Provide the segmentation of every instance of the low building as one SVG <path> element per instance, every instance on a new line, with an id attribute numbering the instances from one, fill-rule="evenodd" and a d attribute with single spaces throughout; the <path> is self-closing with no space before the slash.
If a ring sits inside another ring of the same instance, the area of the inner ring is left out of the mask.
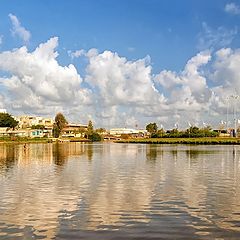
<path id="1" fill-rule="evenodd" d="M 49 118 L 47 118 L 36 116 L 29 116 L 25 115 L 27 116 L 19 116 L 14 118 L 19 122 L 18 126 L 20 129 L 24 129 L 29 128 L 35 125 L 42 125 L 46 127 L 52 127 L 54 122 L 53 119 Z"/>
<path id="2" fill-rule="evenodd" d="M 86 133 L 88 126 L 88 125 L 81 124 L 69 123 L 69 125 L 68 123 L 64 129 L 63 127 L 62 133 L 62 137 L 84 137 L 85 133 Z"/>
<path id="3" fill-rule="evenodd" d="M 1 127 L 0 130 L 0 137 L 31 137 L 29 138 L 43 137 L 45 136 L 44 131 L 45 130 L 37 129 L 23 129 L 13 130 L 9 128 L 5 128 Z"/>
<path id="4" fill-rule="evenodd" d="M 0 135 L 1 137 L 8 136 L 8 132 L 9 128 L 7 127 L 0 127 Z"/>
<path id="5" fill-rule="evenodd" d="M 132 137 L 145 137 L 147 134 L 147 130 L 140 129 L 140 130 L 125 128 L 112 128 L 114 129 L 110 129 L 110 135 L 119 137 L 123 135 L 130 135 Z"/>

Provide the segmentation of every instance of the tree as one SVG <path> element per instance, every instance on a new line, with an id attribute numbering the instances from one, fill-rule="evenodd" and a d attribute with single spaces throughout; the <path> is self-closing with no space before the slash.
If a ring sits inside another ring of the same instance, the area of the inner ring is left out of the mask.
<path id="1" fill-rule="evenodd" d="M 67 124 L 68 123 L 66 119 L 62 113 L 57 113 L 57 115 L 55 117 L 55 122 L 53 126 L 53 136 L 57 138 L 59 137 L 63 129 Z"/>
<path id="2" fill-rule="evenodd" d="M 96 131 L 97 133 L 102 134 L 106 132 L 106 129 L 104 128 L 100 128 L 96 129 Z"/>
<path id="3" fill-rule="evenodd" d="M 89 135 L 93 134 L 93 125 L 91 120 L 88 122 L 87 133 Z"/>
<path id="4" fill-rule="evenodd" d="M 101 135 L 99 133 L 95 132 L 92 133 L 92 134 L 88 136 L 88 139 L 92 141 L 92 142 L 101 141 L 102 139 Z"/>
<path id="5" fill-rule="evenodd" d="M 45 128 L 45 126 L 40 124 L 36 124 L 38 125 L 33 125 L 32 124 L 31 129 L 39 129 L 44 130 Z"/>
<path id="6" fill-rule="evenodd" d="M 13 129 L 18 125 L 18 121 L 15 120 L 10 114 L 6 113 L 0 113 L 0 127 L 6 127 L 13 128 Z"/>
<path id="7" fill-rule="evenodd" d="M 95 141 L 101 141 L 102 139 L 101 135 L 95 131 L 94 130 L 93 124 L 91 120 L 88 122 L 87 133 L 87 137 L 90 141 L 94 142 Z"/>
<path id="8" fill-rule="evenodd" d="M 155 123 L 150 123 L 146 126 L 146 130 L 151 134 L 151 136 L 157 133 L 158 127 L 156 123 L 154 122 Z"/>

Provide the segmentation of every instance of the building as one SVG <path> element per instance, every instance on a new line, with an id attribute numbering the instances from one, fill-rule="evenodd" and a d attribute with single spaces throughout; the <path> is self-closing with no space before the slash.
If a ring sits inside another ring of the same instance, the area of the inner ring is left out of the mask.
<path id="1" fill-rule="evenodd" d="M 87 130 L 88 126 L 89 125 L 79 124 L 69 123 L 69 125 L 68 123 L 64 129 L 63 127 L 62 133 L 62 137 L 84 137 L 85 134 Z"/>
<path id="2" fill-rule="evenodd" d="M 127 135 L 131 135 L 133 137 L 143 137 L 147 135 L 147 130 L 144 130 L 140 129 L 140 130 L 125 128 L 112 128 L 114 129 L 110 129 L 110 135 L 115 136 Z"/>
<path id="3" fill-rule="evenodd" d="M 38 129 L 23 129 L 13 130 L 9 128 L 5 127 L 0 127 L 0 137 L 31 137 L 29 138 L 44 137 L 45 135 L 44 130 Z"/>
<path id="4" fill-rule="evenodd" d="M 25 115 L 27 116 L 19 116 L 14 118 L 20 123 L 18 125 L 20 129 L 24 129 L 29 128 L 35 125 L 42 125 L 48 128 L 52 128 L 54 123 L 53 119 L 49 118 L 47 118 L 36 116 L 29 116 Z"/>

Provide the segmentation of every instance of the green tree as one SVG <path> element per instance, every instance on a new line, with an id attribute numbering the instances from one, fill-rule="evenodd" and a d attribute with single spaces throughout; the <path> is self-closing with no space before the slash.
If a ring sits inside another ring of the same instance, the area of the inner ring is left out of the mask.
<path id="1" fill-rule="evenodd" d="M 88 122 L 87 133 L 89 135 L 93 134 L 93 128 L 94 130 L 93 125 L 93 124 L 91 120 Z"/>
<path id="2" fill-rule="evenodd" d="M 0 127 L 6 127 L 13 128 L 13 129 L 18 125 L 18 121 L 15 120 L 10 114 L 6 113 L 0 113 Z"/>
<path id="3" fill-rule="evenodd" d="M 156 134 L 158 130 L 158 127 L 156 123 L 154 122 L 155 123 L 150 123 L 146 126 L 146 130 L 151 134 L 151 136 Z"/>
<path id="4" fill-rule="evenodd" d="M 55 117 L 55 122 L 53 126 L 53 136 L 57 138 L 59 137 L 63 129 L 67 124 L 68 123 L 66 119 L 62 113 L 57 113 L 57 115 Z"/>
<path id="5" fill-rule="evenodd" d="M 31 129 L 39 129 L 44 130 L 45 128 L 45 126 L 40 124 L 36 124 L 38 125 L 33 125 L 32 124 Z"/>
<path id="6" fill-rule="evenodd" d="M 87 133 L 87 137 L 90 141 L 94 142 L 95 141 L 101 141 L 102 139 L 101 135 L 95 131 L 94 130 L 93 124 L 91 120 L 88 122 Z"/>
<path id="7" fill-rule="evenodd" d="M 95 130 L 97 131 L 96 132 L 100 134 L 102 134 L 107 131 L 106 130 L 105 128 L 99 128 Z"/>
<path id="8" fill-rule="evenodd" d="M 88 139 L 94 142 L 99 141 L 103 140 L 102 139 L 101 135 L 99 133 L 95 132 L 92 133 L 92 134 L 88 136 Z"/>

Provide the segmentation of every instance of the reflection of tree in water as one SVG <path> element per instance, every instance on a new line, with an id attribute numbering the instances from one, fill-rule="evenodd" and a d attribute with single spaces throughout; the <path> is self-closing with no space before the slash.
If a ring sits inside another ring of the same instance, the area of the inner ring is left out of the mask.
<path id="1" fill-rule="evenodd" d="M 193 160 L 197 160 L 199 155 L 201 152 L 197 150 L 189 149 L 190 150 L 186 150 L 186 154 L 188 159 Z"/>
<path id="2" fill-rule="evenodd" d="M 15 145 L 13 144 L 14 145 L 10 144 L 12 145 L 2 145 L 0 148 L 0 169 L 5 169 L 7 171 L 15 164 L 16 158 L 15 149 Z"/>
<path id="3" fill-rule="evenodd" d="M 212 154 L 216 153 L 212 150 L 206 150 L 200 149 L 202 150 L 194 149 L 188 149 L 187 151 L 186 149 L 186 154 L 188 159 L 192 160 L 196 160 L 195 161 L 199 159 L 199 156 L 203 155 Z"/>
<path id="4" fill-rule="evenodd" d="M 88 144 L 87 147 L 87 156 L 89 161 L 92 161 L 93 155 L 93 145 L 92 144 Z"/>
<path id="5" fill-rule="evenodd" d="M 150 144 L 146 146 L 146 158 L 148 162 L 155 162 L 159 154 L 162 156 L 163 155 L 163 151 L 162 149 L 158 149 L 160 148 L 156 145 L 152 145 Z"/>
<path id="6" fill-rule="evenodd" d="M 65 143 L 58 143 L 57 141 L 57 143 L 53 145 L 53 156 L 54 162 L 55 164 L 60 166 L 64 165 L 64 164 L 66 161 L 69 155 L 69 145 Z"/>
<path id="7" fill-rule="evenodd" d="M 174 159 L 177 158 L 178 152 L 178 150 L 176 149 L 174 149 L 170 151 Z"/>

